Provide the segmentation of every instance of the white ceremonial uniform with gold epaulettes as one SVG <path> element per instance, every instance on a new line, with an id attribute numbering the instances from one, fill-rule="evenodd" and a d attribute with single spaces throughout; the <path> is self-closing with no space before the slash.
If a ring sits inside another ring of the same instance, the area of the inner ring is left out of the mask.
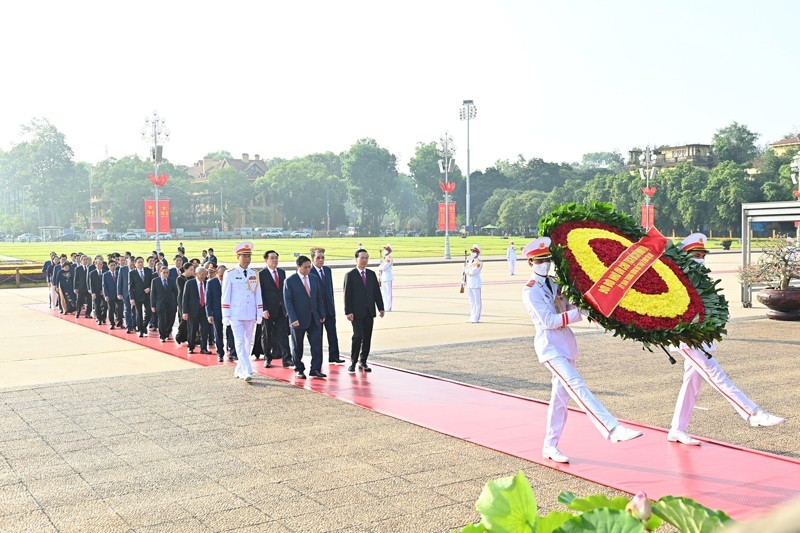
<path id="1" fill-rule="evenodd" d="M 482 309 L 482 302 L 481 293 L 482 285 L 481 274 L 483 265 L 483 261 L 478 257 L 471 259 L 465 268 L 465 272 L 467 276 L 467 281 L 466 286 L 468 293 L 470 305 L 470 317 L 469 322 L 476 323 L 480 321 Z"/>
<path id="2" fill-rule="evenodd" d="M 544 447 L 556 446 L 563 430 L 568 414 L 568 403 L 570 396 L 585 413 L 604 438 L 608 439 L 610 433 L 619 423 L 600 401 L 595 398 L 576 369 L 576 361 L 578 354 L 577 341 L 568 324 L 579 322 L 582 318 L 579 309 L 569 303 L 560 295 L 558 284 L 552 279 L 534 275 L 522 290 L 522 299 L 536 329 L 534 345 L 539 362 L 543 363 L 552 373 L 552 385 L 550 402 L 547 415 L 547 425 Z"/>
<path id="3" fill-rule="evenodd" d="M 392 286 L 394 277 L 393 274 L 393 258 L 387 253 L 378 269 L 380 276 L 382 297 L 383 299 L 385 312 L 392 311 Z"/>
<path id="4" fill-rule="evenodd" d="M 221 300 L 223 321 L 229 318 L 234 338 L 238 359 L 234 375 L 242 379 L 252 376 L 253 371 L 249 356 L 251 352 L 255 327 L 262 319 L 263 306 L 258 274 L 253 268 L 242 269 L 239 265 L 226 272 L 223 279 Z"/>

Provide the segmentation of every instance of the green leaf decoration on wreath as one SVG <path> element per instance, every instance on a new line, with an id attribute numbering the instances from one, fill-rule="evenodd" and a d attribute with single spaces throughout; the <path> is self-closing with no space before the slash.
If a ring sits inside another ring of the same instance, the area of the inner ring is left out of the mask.
<path id="1" fill-rule="evenodd" d="M 609 203 L 593 202 L 588 204 L 571 203 L 560 205 L 539 221 L 539 234 L 551 238 L 553 259 L 556 274 L 564 296 L 577 306 L 589 311 L 589 318 L 617 336 L 642 342 L 647 349 L 652 351 L 651 346 L 677 346 L 682 342 L 691 347 L 702 349 L 702 345 L 722 338 L 729 315 L 728 303 L 718 287 L 719 280 L 713 281 L 708 277 L 709 269 L 692 260 L 691 256 L 668 241 L 664 253 L 630 288 L 614 311 L 607 317 L 600 313 L 583 296 L 626 248 L 645 236 L 645 230 L 630 216 L 616 211 Z"/>

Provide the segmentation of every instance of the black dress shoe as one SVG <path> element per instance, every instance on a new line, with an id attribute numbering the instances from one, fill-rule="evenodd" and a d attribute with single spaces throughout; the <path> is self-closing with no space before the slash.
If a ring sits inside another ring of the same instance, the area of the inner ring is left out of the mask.
<path id="1" fill-rule="evenodd" d="M 188 354 L 193 354 L 194 352 L 194 348 L 189 348 L 188 350 Z"/>
<path id="2" fill-rule="evenodd" d="M 255 360 L 259 360 L 260 358 L 260 354 L 256 354 L 254 355 L 255 359 Z"/>
<path id="3" fill-rule="evenodd" d="M 229 360 L 232 361 L 238 361 L 238 356 L 235 354 L 231 355 L 229 355 Z"/>
<path id="4" fill-rule="evenodd" d="M 266 368 L 271 368 L 272 366 L 271 360 L 267 359 L 266 361 L 265 359 L 264 366 Z"/>
<path id="5" fill-rule="evenodd" d="M 319 371 L 310 371 L 309 374 L 310 376 L 318 378 L 325 378 L 328 376 L 327 375 Z"/>
<path id="6" fill-rule="evenodd" d="M 200 352 L 202 354 L 211 354 L 211 351 L 206 349 L 201 349 Z"/>
<path id="7" fill-rule="evenodd" d="M 145 337 L 145 334 L 140 332 L 139 335 L 140 339 L 141 338 Z"/>
<path id="8" fill-rule="evenodd" d="M 356 369 L 356 365 L 357 364 L 353 363 L 348 367 L 348 372 L 351 373 L 355 373 Z"/>
<path id="9" fill-rule="evenodd" d="M 161 340 L 160 338 L 160 342 L 162 343 L 166 343 L 167 341 L 167 340 L 162 338 Z"/>
<path id="10" fill-rule="evenodd" d="M 110 325 L 110 330 L 114 330 L 115 329 L 115 325 L 113 324 Z"/>
<path id="11" fill-rule="evenodd" d="M 289 362 L 283 361 L 282 364 L 283 368 L 290 368 L 294 366 L 291 362 Z"/>
<path id="12" fill-rule="evenodd" d="M 126 330 L 126 333 L 133 333 L 136 331 L 132 330 Z"/>
<path id="13" fill-rule="evenodd" d="M 222 355 L 218 355 L 218 362 L 222 363 L 223 361 L 224 363 L 224 356 Z"/>
<path id="14" fill-rule="evenodd" d="M 373 370 L 365 363 L 360 363 L 359 365 L 359 369 L 365 372 L 370 372 Z"/>
<path id="15" fill-rule="evenodd" d="M 297 378 L 302 379 L 307 379 L 305 374 L 302 372 L 296 372 L 295 375 Z"/>
<path id="16" fill-rule="evenodd" d="M 338 358 L 336 359 L 329 360 L 329 363 L 332 364 L 343 364 L 347 362 L 344 359 Z"/>

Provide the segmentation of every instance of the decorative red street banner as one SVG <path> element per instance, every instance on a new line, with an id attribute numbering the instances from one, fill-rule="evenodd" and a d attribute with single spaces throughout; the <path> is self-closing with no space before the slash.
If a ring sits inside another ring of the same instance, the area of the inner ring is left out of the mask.
<path id="1" fill-rule="evenodd" d="M 439 182 L 439 186 L 442 192 L 445 193 L 453 193 L 456 185 L 455 182 Z"/>
<path id="2" fill-rule="evenodd" d="M 589 290 L 584 295 L 585 299 L 591 303 L 595 308 L 606 317 L 610 316 L 626 293 L 634 284 L 661 256 L 665 250 L 667 240 L 655 227 L 651 227 L 646 236 L 626 249 Z"/>
<path id="3" fill-rule="evenodd" d="M 654 209 L 654 205 L 651 204 L 647 205 L 641 205 L 641 226 L 644 228 L 650 228 L 654 227 L 654 217 L 655 213 Z"/>
<path id="4" fill-rule="evenodd" d="M 438 203 L 438 230 L 443 231 L 447 228 L 450 231 L 455 231 L 456 227 L 456 207 L 454 203 Z M 447 213 L 445 210 L 445 206 L 447 206 Z M 449 216 L 445 215 L 449 212 Z"/>
<path id="5" fill-rule="evenodd" d="M 644 194 L 650 197 L 654 196 L 655 192 L 656 194 L 657 188 L 655 187 L 643 187 L 641 188 Z"/>
<path id="6" fill-rule="evenodd" d="M 154 174 L 148 174 L 148 177 L 153 185 L 160 187 L 163 187 L 167 183 L 169 178 L 168 174 L 161 174 L 157 176 Z"/>
<path id="7" fill-rule="evenodd" d="M 144 210 L 145 228 L 145 232 L 150 233 L 156 232 L 156 204 L 155 200 L 145 200 Z M 162 233 L 170 232 L 170 200 L 159 200 L 159 226 L 158 231 Z"/>

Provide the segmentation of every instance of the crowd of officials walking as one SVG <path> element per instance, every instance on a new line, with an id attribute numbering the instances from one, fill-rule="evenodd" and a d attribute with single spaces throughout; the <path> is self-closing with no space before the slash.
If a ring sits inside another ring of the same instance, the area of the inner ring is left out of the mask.
<path id="1" fill-rule="evenodd" d="M 116 253 L 91 257 L 79 252 L 70 255 L 52 253 L 42 267 L 50 292 L 50 306 L 63 314 L 73 314 L 80 319 L 94 319 L 98 324 L 146 337 L 157 333 L 162 343 L 173 342 L 187 347 L 188 354 L 211 354 L 214 347 L 219 361 L 237 361 L 236 376 L 249 381 L 253 374 L 250 357 L 238 358 L 245 351 L 268 368 L 276 364 L 295 369 L 296 376 L 305 379 L 304 342 L 307 337 L 311 350 L 310 376 L 317 378 L 327 377 L 322 371 L 322 351 L 323 329 L 327 339 L 329 364 L 343 364 L 337 334 L 332 271 L 325 263 L 325 249 L 313 248 L 309 256 L 300 255 L 295 262 L 297 273 L 289 275 L 279 265 L 279 255 L 274 249 L 263 252 L 264 266 L 260 271 L 249 268 L 252 243 L 240 243 L 235 250 L 239 264 L 229 270 L 218 262 L 213 249 L 203 250 L 201 258 L 187 259 L 183 245 L 179 246 L 170 266 L 163 253 L 153 252 L 147 257 Z M 357 266 L 345 279 L 345 310 L 354 330 L 348 371 L 372 371 L 367 362 L 371 346 L 372 318 L 384 312 L 381 284 L 374 272 L 366 268 L 370 254 L 360 248 L 355 254 Z M 237 336 L 237 298 L 245 298 L 249 293 L 254 307 L 253 328 Z M 387 246 L 388 269 L 391 273 L 391 248 Z M 348 278 L 358 276 L 358 287 L 351 281 L 348 290 Z"/>

